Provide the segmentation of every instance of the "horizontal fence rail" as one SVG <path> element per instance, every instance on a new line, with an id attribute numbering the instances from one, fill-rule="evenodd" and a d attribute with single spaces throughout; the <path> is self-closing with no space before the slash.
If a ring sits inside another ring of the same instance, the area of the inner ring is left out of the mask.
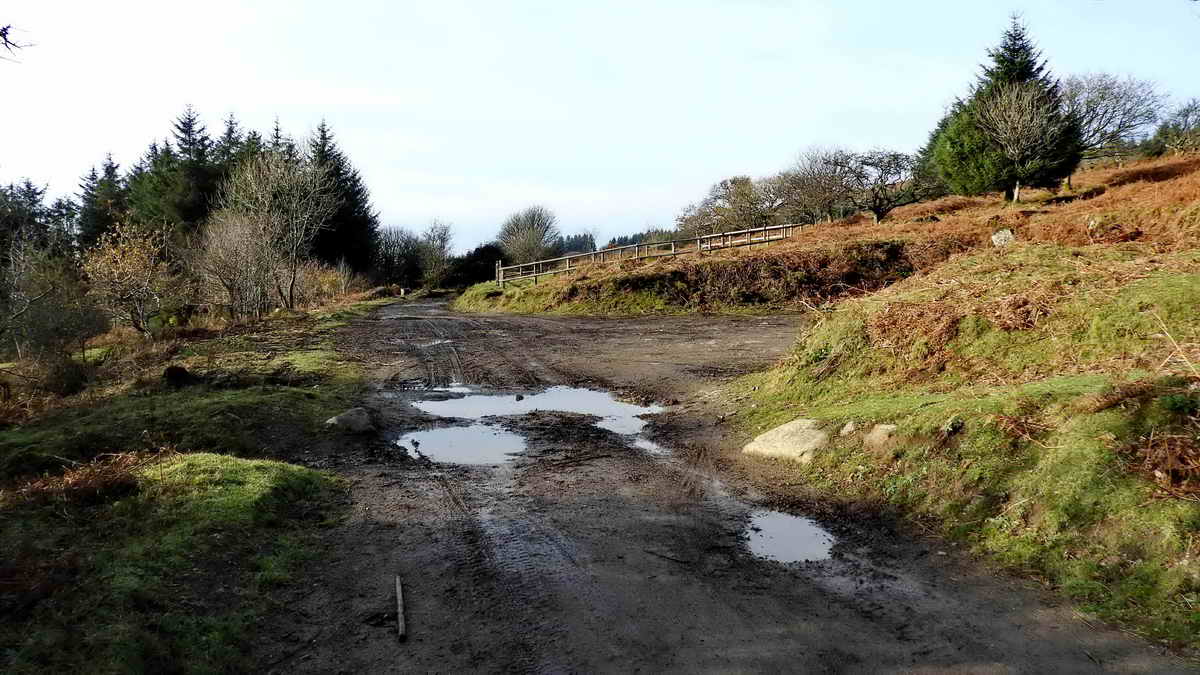
<path id="1" fill-rule="evenodd" d="M 805 226 L 797 224 L 787 224 L 667 241 L 635 244 L 514 265 L 503 266 L 498 260 L 496 266 L 496 281 L 501 288 L 507 283 L 530 279 L 536 284 L 539 277 L 576 271 L 585 266 L 633 260 L 675 256 L 680 254 L 719 250 L 781 241 L 790 238 Z"/>

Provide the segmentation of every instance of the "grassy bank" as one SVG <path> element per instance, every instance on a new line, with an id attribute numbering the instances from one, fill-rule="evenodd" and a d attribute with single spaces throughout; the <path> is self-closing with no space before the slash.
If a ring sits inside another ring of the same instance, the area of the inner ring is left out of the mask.
<path id="1" fill-rule="evenodd" d="M 245 669 L 244 656 L 271 585 L 286 583 L 296 563 L 308 555 L 312 527 L 335 513 L 330 500 L 338 489 L 331 476 L 284 463 L 199 453 L 152 458 L 120 457 L 81 466 L 62 476 L 6 493 L 0 503 L 0 545 L 5 551 L 3 585 L 0 589 L 0 670 L 12 673 L 57 672 L 121 673 L 128 672 L 226 672 Z"/>
<path id="2" fill-rule="evenodd" d="M 977 243 L 978 237 L 969 233 L 946 236 L 907 237 L 804 245 L 790 242 L 756 250 L 745 249 L 587 268 L 576 274 L 549 278 L 535 285 L 527 282 L 509 284 L 502 291 L 494 282 L 469 287 L 454 303 L 454 308 L 463 311 L 543 312 L 624 315 L 654 313 L 715 312 L 748 312 L 803 308 L 837 297 L 873 290 L 907 277 Z"/>
<path id="3" fill-rule="evenodd" d="M 748 407 L 740 421 L 754 434 L 797 417 L 820 419 L 833 440 L 810 464 L 788 463 L 775 467 L 824 497 L 887 503 L 1013 568 L 1041 576 L 1096 615 L 1175 644 L 1200 647 L 1200 381 L 1194 366 L 1200 362 L 1200 251 L 1160 252 L 1151 244 L 1092 245 L 1022 244 L 957 257 L 933 271 L 823 313 L 784 363 L 736 385 L 757 407 Z M 897 425 L 891 440 L 865 438 L 877 423 Z M 849 421 L 858 429 L 844 436 L 838 434 Z"/>
<path id="4" fill-rule="evenodd" d="M 322 421 L 346 408 L 360 392 L 364 382 L 358 365 L 340 358 L 333 343 L 336 329 L 348 321 L 392 300 L 383 298 L 306 315 L 279 315 L 252 326 L 200 332 L 149 343 L 133 337 L 93 350 L 95 382 L 81 394 L 52 401 L 32 415 L 0 431 L 0 477 L 56 470 L 100 454 L 169 445 L 183 451 L 209 450 L 249 457 L 274 457 L 318 430 Z M 181 385 L 167 382 L 162 375 L 168 365 L 186 367 L 191 377 Z"/>
<path id="5" fill-rule="evenodd" d="M 93 380 L 85 392 L 61 399 L 29 397 L 6 410 L 11 423 L 0 430 L 0 589 L 0 672 L 227 672 L 243 669 L 254 622 L 270 607 L 272 587 L 290 582 L 294 567 L 309 554 L 318 527 L 337 516 L 340 487 L 332 476 L 280 461 L 328 434 L 321 422 L 352 404 L 365 386 L 361 366 L 338 353 L 337 328 L 395 299 L 384 297 L 309 313 L 277 314 L 253 325 L 214 329 L 187 329 L 153 342 L 130 336 L 111 335 L 87 353 Z M 188 375 L 174 381 L 164 376 L 166 366 L 183 366 Z"/>

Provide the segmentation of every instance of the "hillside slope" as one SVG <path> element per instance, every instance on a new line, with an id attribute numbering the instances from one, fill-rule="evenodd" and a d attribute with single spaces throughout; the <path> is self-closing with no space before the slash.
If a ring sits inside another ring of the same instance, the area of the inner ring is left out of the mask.
<path id="1" fill-rule="evenodd" d="M 490 282 L 469 288 L 454 304 L 461 311 L 485 311 L 628 314 L 704 311 L 760 311 L 805 309 L 829 300 L 870 292 L 934 267 L 955 254 L 990 245 L 990 235 L 998 229 L 1011 228 L 1020 240 L 1079 246 L 1139 241 L 1148 243 L 1159 252 L 1196 246 L 1199 239 L 1200 157 L 1181 157 L 1141 163 L 1128 167 L 1081 172 L 1074 179 L 1074 190 L 1055 194 L 1034 191 L 1020 205 L 1005 204 L 998 195 L 983 197 L 951 197 L 897 209 L 888 221 L 876 225 L 863 216 L 846 222 L 810 226 L 788 241 L 765 248 L 744 248 L 702 254 L 583 267 L 577 274 L 545 278 L 536 285 L 525 282 L 510 283 L 502 290 Z"/>

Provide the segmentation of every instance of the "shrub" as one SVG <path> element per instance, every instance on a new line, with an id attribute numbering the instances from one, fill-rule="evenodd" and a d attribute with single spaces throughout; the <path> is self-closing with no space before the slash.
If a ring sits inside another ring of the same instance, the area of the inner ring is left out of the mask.
<path id="1" fill-rule="evenodd" d="M 164 257 L 166 238 L 163 231 L 136 228 L 126 224 L 120 224 L 114 231 L 104 235 L 97 246 L 85 255 L 84 270 L 91 284 L 91 293 L 112 318 L 129 326 L 147 337 L 152 337 L 151 320 L 159 314 L 165 300 L 177 283 Z"/>

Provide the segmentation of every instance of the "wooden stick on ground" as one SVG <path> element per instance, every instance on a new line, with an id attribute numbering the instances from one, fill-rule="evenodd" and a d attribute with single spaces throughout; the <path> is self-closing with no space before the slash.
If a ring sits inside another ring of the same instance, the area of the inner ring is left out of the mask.
<path id="1" fill-rule="evenodd" d="M 395 577 L 395 585 L 397 609 L 397 618 L 398 636 L 401 641 L 406 640 L 406 625 L 404 615 L 404 607 L 401 580 L 398 574 Z"/>

